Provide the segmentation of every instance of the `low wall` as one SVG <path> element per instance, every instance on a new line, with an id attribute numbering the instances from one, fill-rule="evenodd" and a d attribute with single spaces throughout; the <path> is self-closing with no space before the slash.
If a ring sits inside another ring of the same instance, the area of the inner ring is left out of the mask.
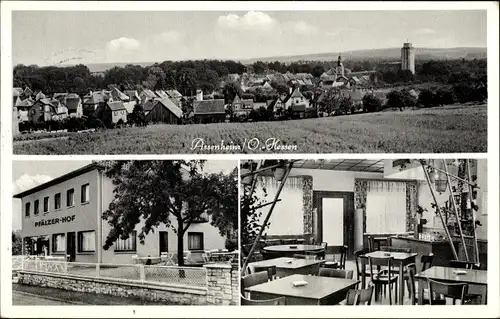
<path id="1" fill-rule="evenodd" d="M 56 288 L 67 290 L 117 296 L 122 297 L 135 297 L 150 301 L 159 302 L 163 301 L 170 304 L 183 305 L 207 305 L 207 289 L 202 287 L 194 287 L 178 285 L 164 285 L 160 286 L 149 284 L 138 283 L 122 280 L 114 280 L 99 278 L 87 278 L 80 276 L 56 273 L 45 273 L 26 271 L 18 271 L 18 283 L 26 285 Z"/>
<path id="2" fill-rule="evenodd" d="M 204 266 L 207 270 L 207 304 L 212 305 L 238 305 L 240 300 L 239 279 L 239 270 L 238 263 L 234 263 L 232 264 L 207 264 Z"/>

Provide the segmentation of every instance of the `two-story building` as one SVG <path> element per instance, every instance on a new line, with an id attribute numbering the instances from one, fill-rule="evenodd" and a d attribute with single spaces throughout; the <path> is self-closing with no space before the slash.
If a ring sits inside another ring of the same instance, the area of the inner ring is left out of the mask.
<path id="1" fill-rule="evenodd" d="M 108 208 L 114 197 L 112 180 L 105 175 L 102 168 L 99 164 L 93 163 L 17 194 L 13 197 L 20 199 L 22 207 L 22 222 L 23 254 L 36 255 L 66 256 L 70 261 L 98 263 L 110 263 L 125 264 L 134 262 L 132 256 L 136 255 L 140 257 L 160 257 L 162 252 L 177 252 L 177 236 L 173 229 L 162 225 L 145 236 L 145 243 L 141 244 L 137 237 L 144 223 L 139 223 L 134 231 L 127 240 L 118 240 L 108 250 L 104 250 L 103 246 L 111 228 L 107 221 L 102 219 L 103 214 Z M 218 229 L 210 224 L 209 219 L 202 219 L 190 225 L 183 239 L 186 251 L 200 251 L 225 248 L 225 237 L 220 235 Z"/>

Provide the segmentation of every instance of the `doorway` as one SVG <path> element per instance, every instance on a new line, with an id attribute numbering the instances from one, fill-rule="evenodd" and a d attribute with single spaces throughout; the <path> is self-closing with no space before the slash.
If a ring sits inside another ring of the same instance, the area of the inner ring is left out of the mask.
<path id="1" fill-rule="evenodd" d="M 160 241 L 159 243 L 160 257 L 163 252 L 168 252 L 168 232 L 164 231 L 160 231 L 159 234 L 159 239 Z"/>
<path id="2" fill-rule="evenodd" d="M 354 239 L 354 192 L 319 191 L 313 191 L 313 207 L 317 209 L 317 220 L 316 224 L 317 238 L 319 242 L 325 242 L 330 246 L 337 246 L 348 245 L 347 256 L 349 258 L 353 255 Z M 327 247 L 327 254 L 329 252 Z"/>
<path id="3" fill-rule="evenodd" d="M 69 260 L 70 262 L 74 262 L 76 259 L 76 237 L 75 232 L 68 232 L 67 235 L 67 255 L 69 256 Z"/>

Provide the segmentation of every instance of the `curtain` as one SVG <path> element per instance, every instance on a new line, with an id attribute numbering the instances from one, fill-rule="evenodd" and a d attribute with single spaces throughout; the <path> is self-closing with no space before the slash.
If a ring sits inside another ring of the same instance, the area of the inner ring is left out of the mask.
<path id="1" fill-rule="evenodd" d="M 406 182 L 375 181 L 367 181 L 366 206 L 366 232 L 371 233 L 401 233 L 406 231 L 406 213 L 407 207 L 406 202 Z"/>
<path id="2" fill-rule="evenodd" d="M 203 244 L 203 233 L 198 233 L 190 232 L 192 233 L 188 233 L 188 250 L 202 250 L 204 249 Z"/>
<path id="3" fill-rule="evenodd" d="M 304 233 L 304 185 L 302 177 L 288 177 L 283 187 L 279 197 L 280 201 L 277 202 L 269 221 L 269 226 L 265 232 L 269 235 L 296 235 Z M 280 184 L 272 176 L 260 176 L 260 184 L 255 194 L 266 203 L 273 201 Z M 261 209 L 262 213 L 260 220 L 260 224 L 262 224 L 271 206 L 271 204 Z M 267 196 L 263 199 L 264 187 L 267 192 Z"/>
<path id="4" fill-rule="evenodd" d="M 115 250 L 124 251 L 135 251 L 136 249 L 136 233 L 134 230 L 129 236 L 127 239 L 118 239 L 116 242 L 115 246 Z"/>
<path id="5" fill-rule="evenodd" d="M 56 234 L 54 240 L 54 251 L 57 252 L 62 252 L 66 251 L 66 246 L 65 235 L 63 234 Z"/>
<path id="6" fill-rule="evenodd" d="M 81 251 L 95 251 L 95 231 L 91 231 L 89 232 L 84 232 L 80 233 L 81 235 Z"/>

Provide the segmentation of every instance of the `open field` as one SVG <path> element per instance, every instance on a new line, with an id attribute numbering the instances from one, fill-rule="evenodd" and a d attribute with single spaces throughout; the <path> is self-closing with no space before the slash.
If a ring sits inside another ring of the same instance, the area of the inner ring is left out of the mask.
<path id="1" fill-rule="evenodd" d="M 428 153 L 487 152 L 487 105 L 463 105 L 414 110 L 395 111 L 334 117 L 276 122 L 240 123 L 229 123 L 198 125 L 152 125 L 145 128 L 134 127 L 82 134 L 78 133 L 63 133 L 64 138 L 40 135 L 31 141 L 27 135 L 14 139 L 13 149 L 15 154 L 161 154 L 184 153 L 347 153 Z M 286 149 L 274 147 L 270 139 L 280 139 L 280 146 L 287 145 Z M 201 143 L 199 139 L 203 139 L 204 149 L 200 148 Z M 197 147 L 193 149 L 193 141 L 197 140 Z"/>

